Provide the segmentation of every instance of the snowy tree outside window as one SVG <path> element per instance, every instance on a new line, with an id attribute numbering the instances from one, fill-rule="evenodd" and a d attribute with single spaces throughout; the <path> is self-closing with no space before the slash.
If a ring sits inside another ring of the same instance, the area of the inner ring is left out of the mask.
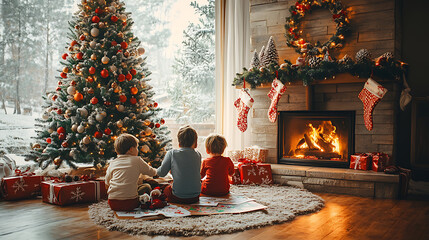
<path id="1" fill-rule="evenodd" d="M 215 107 L 214 81 L 215 77 L 215 56 L 214 27 L 215 23 L 214 0 L 125 0 L 125 4 L 134 22 L 133 31 L 146 50 L 148 66 L 152 73 L 149 78 L 155 91 L 154 100 L 164 109 L 161 114 L 166 120 L 166 124 L 172 133 L 173 147 L 177 147 L 177 130 L 181 125 L 190 124 L 196 129 L 199 135 L 199 151 L 205 155 L 203 140 L 205 136 L 214 131 Z M 57 83 L 57 77 L 62 68 L 60 62 L 69 30 L 68 23 L 81 0 L 2 0 L 0 6 L 0 154 L 26 154 L 30 149 L 34 132 L 35 118 L 41 117 L 44 101 L 42 97 L 55 90 Z"/>

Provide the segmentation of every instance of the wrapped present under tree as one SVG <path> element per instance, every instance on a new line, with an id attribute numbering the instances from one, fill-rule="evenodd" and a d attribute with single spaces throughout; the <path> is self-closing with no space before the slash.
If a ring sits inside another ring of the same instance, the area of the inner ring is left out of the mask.
<path id="1" fill-rule="evenodd" d="M 43 179 L 43 176 L 36 176 L 32 173 L 22 173 L 18 170 L 16 170 L 15 173 L 16 176 L 4 177 L 1 181 L 1 188 L 2 194 L 5 200 L 16 200 L 30 198 L 35 197 L 40 195 L 41 189 L 41 183 Z"/>
<path id="2" fill-rule="evenodd" d="M 238 167 L 240 173 L 241 183 L 244 184 L 264 184 L 268 185 L 273 183 L 272 176 L 271 165 L 269 164 L 258 163 L 258 162 L 251 160 L 243 160 L 242 158 L 241 162 Z"/>

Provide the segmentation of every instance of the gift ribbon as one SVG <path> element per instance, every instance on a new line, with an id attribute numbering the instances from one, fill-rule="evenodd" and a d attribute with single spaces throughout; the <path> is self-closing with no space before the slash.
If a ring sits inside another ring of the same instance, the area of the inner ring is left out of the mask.
<path id="1" fill-rule="evenodd" d="M 15 176 L 32 176 L 36 174 L 32 172 L 29 172 L 28 168 L 26 171 L 22 172 L 21 170 L 17 169 L 15 169 Z"/>
<path id="2" fill-rule="evenodd" d="M 100 191 L 100 182 L 98 181 L 93 181 L 95 185 L 95 197 L 96 199 L 94 200 L 99 201 L 100 199 L 100 194 L 101 196 Z"/>
<path id="3" fill-rule="evenodd" d="M 354 169 L 357 169 L 357 167 L 360 161 L 361 157 L 361 155 L 357 156 L 356 159 Z"/>

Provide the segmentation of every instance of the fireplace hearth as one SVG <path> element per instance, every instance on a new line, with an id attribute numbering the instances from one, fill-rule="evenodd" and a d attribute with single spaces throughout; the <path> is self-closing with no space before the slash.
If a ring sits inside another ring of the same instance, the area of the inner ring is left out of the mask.
<path id="1" fill-rule="evenodd" d="M 279 117 L 278 138 L 279 163 L 287 164 L 347 168 L 349 165 L 350 155 L 354 153 L 354 143 L 355 111 L 281 111 Z"/>

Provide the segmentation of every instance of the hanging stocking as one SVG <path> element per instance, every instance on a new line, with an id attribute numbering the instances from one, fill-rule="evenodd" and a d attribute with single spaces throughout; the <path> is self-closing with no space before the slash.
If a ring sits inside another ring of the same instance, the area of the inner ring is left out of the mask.
<path id="1" fill-rule="evenodd" d="M 237 125 L 240 131 L 245 132 L 247 128 L 247 117 L 248 113 L 254 102 L 254 99 L 250 96 L 249 91 L 248 89 L 244 88 L 242 89 L 241 89 L 239 98 L 234 102 L 234 106 L 237 108 L 238 112 L 238 116 Z"/>
<path id="2" fill-rule="evenodd" d="M 277 105 L 279 101 L 279 100 L 285 91 L 286 91 L 287 87 L 283 84 L 277 79 L 278 78 L 274 79 L 272 83 L 272 87 L 269 93 L 268 92 L 268 97 L 272 100 L 268 111 L 268 117 L 271 122 L 275 122 L 277 118 Z"/>
<path id="3" fill-rule="evenodd" d="M 375 107 L 381 99 L 386 94 L 387 90 L 382 86 L 372 79 L 370 77 L 365 84 L 364 87 L 358 96 L 361 101 L 363 102 L 364 106 L 364 120 L 366 128 L 370 131 L 372 130 L 373 126 L 373 121 L 372 117 L 373 111 Z"/>

